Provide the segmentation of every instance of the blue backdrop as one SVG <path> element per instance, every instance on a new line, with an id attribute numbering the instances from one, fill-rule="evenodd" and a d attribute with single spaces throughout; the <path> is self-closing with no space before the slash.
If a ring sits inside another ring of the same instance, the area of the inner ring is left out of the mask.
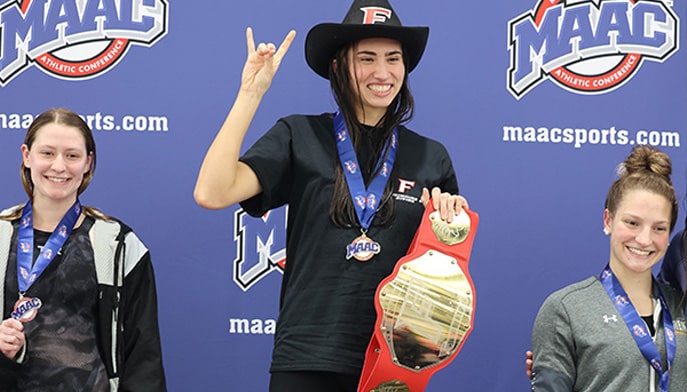
<path id="1" fill-rule="evenodd" d="M 52 106 L 69 107 L 91 120 L 98 147 L 98 167 L 94 181 L 82 197 L 84 204 L 96 206 L 130 224 L 150 248 L 157 276 L 163 352 L 170 391 L 217 390 L 266 391 L 283 258 L 285 210 L 277 210 L 262 219 L 248 218 L 235 206 L 219 211 L 203 210 L 193 202 L 192 191 L 203 155 L 224 119 L 237 89 L 246 52 L 245 27 L 253 26 L 256 41 L 281 41 L 290 28 L 299 32 L 250 128 L 244 150 L 280 117 L 293 113 L 318 113 L 335 109 L 326 81 L 307 68 L 302 50 L 308 29 L 319 22 L 340 22 L 350 5 L 349 1 L 192 1 L 0 0 L 0 179 L 0 205 L 9 206 L 26 200 L 19 180 L 20 146 L 31 117 Z M 684 2 L 627 0 L 474 2 L 399 0 L 391 3 L 405 25 L 430 25 L 430 36 L 424 58 L 409 80 L 418 106 L 410 128 L 444 143 L 450 151 L 462 191 L 481 218 L 469 268 L 477 290 L 475 327 L 456 360 L 433 377 L 427 391 L 526 391 L 530 385 L 524 374 L 524 353 L 530 346 L 531 330 L 537 310 L 546 296 L 557 288 L 600 272 L 608 259 L 608 240 L 602 233 L 603 202 L 617 164 L 627 156 L 634 143 L 657 145 L 674 159 L 674 183 L 679 195 L 685 195 L 687 70 L 682 23 L 687 10 Z M 681 198 L 680 223 L 684 220 L 685 200 Z"/>

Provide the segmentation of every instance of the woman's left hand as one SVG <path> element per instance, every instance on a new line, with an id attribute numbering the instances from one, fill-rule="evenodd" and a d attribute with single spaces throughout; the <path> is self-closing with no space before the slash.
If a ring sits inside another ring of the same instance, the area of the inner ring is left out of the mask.
<path id="1" fill-rule="evenodd" d="M 468 209 L 469 208 L 467 200 L 462 196 L 441 191 L 440 187 L 434 187 L 431 192 L 431 199 L 435 208 L 439 213 L 442 220 L 451 223 L 456 215 L 459 214 L 462 208 Z M 423 188 L 421 200 L 425 208 L 430 199 L 430 192 L 427 188 Z"/>

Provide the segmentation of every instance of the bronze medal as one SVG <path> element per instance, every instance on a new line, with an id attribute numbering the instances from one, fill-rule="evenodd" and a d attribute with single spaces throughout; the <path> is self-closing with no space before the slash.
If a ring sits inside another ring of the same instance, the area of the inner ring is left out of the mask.
<path id="1" fill-rule="evenodd" d="M 362 234 L 354 239 L 346 248 L 346 258 L 349 259 L 353 258 L 361 262 L 368 261 L 375 255 L 381 252 L 381 245 L 366 235 L 365 231 L 361 230 Z"/>
<path id="2" fill-rule="evenodd" d="M 36 297 L 33 298 L 20 295 L 20 297 L 15 303 L 11 317 L 23 323 L 29 322 L 35 318 L 38 312 L 38 309 L 43 305 L 40 299 Z"/>

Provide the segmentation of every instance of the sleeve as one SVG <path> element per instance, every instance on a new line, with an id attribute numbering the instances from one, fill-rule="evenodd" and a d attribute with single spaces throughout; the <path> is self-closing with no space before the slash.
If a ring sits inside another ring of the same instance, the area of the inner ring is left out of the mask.
<path id="1" fill-rule="evenodd" d="M 660 271 L 657 277 L 658 281 L 667 284 L 681 292 L 685 292 L 687 288 L 686 280 L 685 261 L 685 238 L 687 235 L 687 228 L 673 237 L 660 268 Z"/>
<path id="2" fill-rule="evenodd" d="M 123 304 L 124 302 L 123 321 L 124 332 L 122 344 L 122 368 L 120 374 L 120 391 L 131 392 L 145 392 L 166 391 L 166 382 L 163 368 L 158 320 L 157 300 L 154 273 L 149 252 L 146 251 L 133 268 L 126 276 L 124 281 Z"/>
<path id="3" fill-rule="evenodd" d="M 12 225 L 5 221 L 0 219 L 0 309 L 3 309 L 0 313 L 0 321 L 10 317 L 12 310 L 11 303 L 4 303 L 8 300 L 9 290 L 6 285 L 6 281 L 8 270 L 8 260 L 10 252 L 11 242 L 16 240 L 14 234 Z M 0 353 L 0 383 L 4 389 L 11 390 L 16 389 L 16 374 L 26 359 L 26 355 L 28 342 L 26 342 L 17 356 L 13 360 Z M 2 213 L 9 212 L 9 209 L 2 212 Z"/>
<path id="4" fill-rule="evenodd" d="M 292 135 L 290 127 L 285 120 L 281 119 L 247 151 L 239 160 L 251 168 L 256 175 L 262 187 L 261 193 L 240 203 L 241 207 L 253 216 L 260 216 L 269 210 L 282 206 L 288 202 L 291 190 L 292 178 L 291 166 L 292 154 Z"/>
<path id="5" fill-rule="evenodd" d="M 21 365 L 16 361 L 9 358 L 2 354 L 0 354 L 0 379 L 2 386 L 8 390 L 16 390 L 17 372 Z M 25 350 L 26 346 L 21 350 Z"/>
<path id="6" fill-rule="evenodd" d="M 559 298 L 555 296 L 550 296 L 541 307 L 536 318 L 533 330 L 532 343 L 534 357 L 533 362 L 532 391 L 539 392 L 568 392 L 573 390 L 573 380 L 575 379 L 576 369 L 574 357 L 574 344 L 570 322 L 570 318 Z"/>

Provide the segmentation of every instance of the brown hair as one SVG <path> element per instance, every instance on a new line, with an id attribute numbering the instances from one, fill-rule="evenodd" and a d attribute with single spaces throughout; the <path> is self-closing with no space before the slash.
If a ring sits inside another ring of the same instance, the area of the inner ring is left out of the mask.
<path id="1" fill-rule="evenodd" d="M 52 108 L 40 114 L 30 125 L 28 129 L 23 143 L 30 149 L 37 136 L 38 131 L 47 124 L 58 124 L 76 128 L 84 137 L 87 154 L 92 157 L 89 171 L 84 174 L 82 181 L 78 189 L 77 194 L 81 194 L 88 186 L 94 174 L 96 167 L 96 145 L 91 130 L 85 121 L 77 114 L 65 108 Z M 25 166 L 22 159 L 20 176 L 25 191 L 31 201 L 33 198 L 33 189 L 34 185 L 31 179 L 31 170 Z"/>
<path id="2" fill-rule="evenodd" d="M 612 185 L 608 193 L 605 204 L 610 214 L 614 214 L 626 193 L 633 190 L 646 190 L 666 198 L 671 205 L 670 231 L 672 232 L 677 220 L 678 206 L 676 195 L 670 176 L 672 172 L 672 163 L 668 155 L 653 147 L 641 145 L 633 148 L 631 154 L 619 165 L 617 170 L 619 177 Z"/>
<path id="3" fill-rule="evenodd" d="M 51 108 L 37 116 L 30 125 L 26 133 L 24 143 L 30 150 L 34 142 L 40 129 L 49 124 L 58 124 L 72 127 L 78 130 L 84 138 L 87 155 L 91 156 L 91 161 L 89 170 L 84 175 L 81 183 L 77 191 L 77 195 L 80 195 L 89 185 L 93 177 L 96 167 L 96 145 L 90 128 L 86 122 L 76 113 L 66 108 Z M 33 191 L 34 185 L 31 179 L 31 169 L 25 166 L 23 160 L 20 167 L 20 176 L 23 187 L 30 200 L 33 201 Z M 83 206 L 84 214 L 106 219 L 110 218 L 105 215 L 101 212 L 93 207 Z M 17 209 L 11 213 L 0 218 L 5 219 L 15 219 L 21 216 L 22 209 Z"/>

